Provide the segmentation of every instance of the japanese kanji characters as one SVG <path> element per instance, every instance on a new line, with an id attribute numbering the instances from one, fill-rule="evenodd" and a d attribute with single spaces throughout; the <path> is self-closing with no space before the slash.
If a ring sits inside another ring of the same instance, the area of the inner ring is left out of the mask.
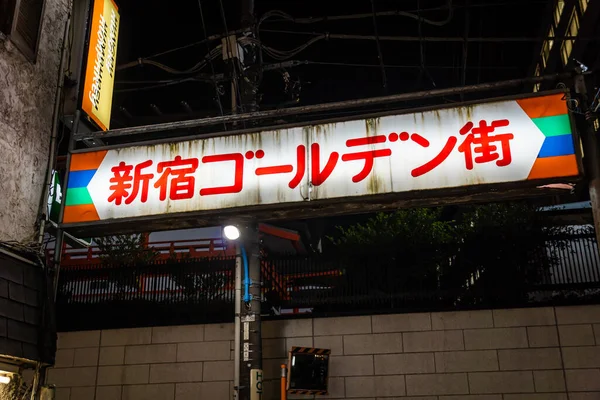
<path id="1" fill-rule="evenodd" d="M 108 199 L 109 202 L 114 202 L 119 206 L 124 198 L 125 204 L 131 204 L 141 190 L 140 202 L 147 202 L 149 181 L 154 177 L 155 174 L 143 173 L 142 170 L 152 165 L 152 160 L 148 160 L 135 166 L 125 164 L 125 162 L 120 162 L 118 166 L 111 168 L 114 176 L 109 180 L 111 184 L 109 188 L 112 192 Z M 132 170 L 134 170 L 134 176 L 130 175 Z"/>
<path id="2" fill-rule="evenodd" d="M 108 201 L 116 205 L 131 204 L 138 199 L 142 204 L 148 201 L 150 187 L 157 189 L 157 196 L 160 201 L 174 201 L 191 199 L 197 196 L 209 196 L 235 194 L 244 191 L 244 179 L 255 179 L 265 176 L 282 176 L 281 184 L 295 190 L 304 182 L 313 186 L 324 185 L 341 163 L 353 166 L 353 176 L 347 179 L 358 184 L 374 173 L 375 160 L 379 158 L 389 158 L 391 167 L 395 157 L 400 158 L 410 154 L 410 160 L 414 159 L 413 152 L 433 147 L 434 157 L 421 165 L 416 165 L 409 171 L 391 171 L 395 174 L 409 173 L 414 179 L 427 174 L 443 164 L 456 150 L 464 156 L 465 170 L 473 170 L 475 165 L 494 162 L 497 167 L 506 167 L 512 163 L 511 142 L 515 134 L 504 131 L 496 132 L 509 125 L 509 119 L 482 120 L 476 123 L 468 121 L 458 131 L 446 136 L 445 143 L 439 141 L 431 143 L 423 134 L 405 131 L 345 139 L 345 148 L 325 150 L 318 142 L 297 145 L 288 163 L 269 162 L 269 155 L 262 149 L 245 149 L 241 152 L 228 152 L 224 154 L 207 154 L 199 158 L 176 155 L 173 159 L 156 162 L 146 160 L 134 165 L 121 161 L 111 169 Z M 207 171 L 217 171 L 219 186 L 209 187 L 197 187 L 197 180 Z M 219 164 L 203 170 L 203 165 Z"/>
<path id="3" fill-rule="evenodd" d="M 192 175 L 198 167 L 199 163 L 197 158 L 184 159 L 180 156 L 176 156 L 173 161 L 161 162 L 157 164 L 157 172 L 162 174 L 160 178 L 154 184 L 154 188 L 160 188 L 160 201 L 165 200 L 167 196 L 167 188 L 169 185 L 169 199 L 173 200 L 188 199 L 194 197 L 195 185 L 195 177 Z"/>
<path id="4" fill-rule="evenodd" d="M 478 163 L 484 163 L 496 161 L 496 165 L 500 167 L 509 165 L 512 160 L 510 146 L 510 142 L 515 136 L 511 133 L 506 133 L 489 136 L 496 128 L 508 126 L 510 122 L 506 119 L 492 121 L 490 126 L 485 120 L 481 120 L 476 128 L 471 121 L 464 125 L 460 132 L 461 135 L 467 135 L 465 141 L 459 146 L 458 150 L 465 155 L 466 169 L 473 170 L 473 162 Z M 497 148 L 499 147 L 492 143 L 499 143 L 501 147 L 501 155 Z M 473 153 L 479 153 L 479 156 L 473 157 Z"/>

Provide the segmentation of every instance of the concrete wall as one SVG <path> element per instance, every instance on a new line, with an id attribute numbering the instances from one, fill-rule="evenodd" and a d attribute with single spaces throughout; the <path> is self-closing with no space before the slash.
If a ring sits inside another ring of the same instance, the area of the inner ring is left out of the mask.
<path id="1" fill-rule="evenodd" d="M 292 320 L 265 322 L 263 326 L 264 346 L 265 400 L 279 399 L 279 365 L 286 360 L 287 350 L 294 345 L 331 348 L 329 398 L 337 399 L 506 400 L 583 400 L 600 399 L 600 305 L 592 306 L 411 314 Z M 186 400 L 191 399 L 223 400 L 232 398 L 233 354 L 233 325 L 180 326 L 64 333 L 59 334 L 56 368 L 49 371 L 48 380 L 58 386 L 57 400 L 120 399 Z"/>
<path id="2" fill-rule="evenodd" d="M 64 26 L 67 16 L 67 0 L 46 0 L 42 29 L 36 63 L 29 62 L 10 41 L 4 37 L 0 37 L 0 194 L 0 240 L 14 240 L 25 242 L 32 240 L 45 177 L 51 132 L 52 115 L 57 81 Z"/>

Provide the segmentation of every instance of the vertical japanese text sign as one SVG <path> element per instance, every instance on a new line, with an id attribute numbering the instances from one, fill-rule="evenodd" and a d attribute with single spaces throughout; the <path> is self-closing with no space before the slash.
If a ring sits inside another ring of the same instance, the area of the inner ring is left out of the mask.
<path id="1" fill-rule="evenodd" d="M 142 145 L 108 150 L 77 152 L 72 154 L 63 223 L 91 223 L 102 220 L 203 211 L 217 212 L 221 209 L 306 202 L 410 192 L 419 197 L 428 196 L 421 191 L 516 182 L 530 182 L 531 188 L 543 181 L 579 176 L 579 168 L 568 110 L 562 93 L 521 99 L 489 102 L 476 105 L 342 122 L 152 145 Z"/>
<path id="2" fill-rule="evenodd" d="M 84 77 L 84 87 L 82 97 L 82 110 L 103 130 L 109 129 L 112 103 L 117 46 L 120 18 L 117 7 L 113 0 L 93 0 L 93 6 L 91 20 L 89 41 L 86 66 Z"/>

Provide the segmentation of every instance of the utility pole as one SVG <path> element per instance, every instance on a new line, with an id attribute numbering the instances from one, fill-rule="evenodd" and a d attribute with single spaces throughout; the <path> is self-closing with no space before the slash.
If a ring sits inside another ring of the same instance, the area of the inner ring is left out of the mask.
<path id="1" fill-rule="evenodd" d="M 262 400 L 262 380 L 263 376 L 262 365 L 261 305 L 262 298 L 261 287 L 261 259 L 260 235 L 257 223 L 247 227 L 241 234 L 242 258 L 245 262 L 243 277 L 243 292 L 240 314 L 240 320 L 241 330 L 235 333 L 241 336 L 240 357 L 239 372 L 238 400 Z M 237 83 L 238 93 L 232 93 L 232 96 L 239 95 L 239 107 L 242 113 L 257 112 L 258 108 L 257 96 L 260 73 L 259 56 L 260 50 L 253 41 L 244 41 L 247 45 L 241 47 L 239 76 L 233 81 Z M 241 0 L 241 20 L 242 36 L 247 39 L 255 39 L 254 0 Z"/>
<path id="2" fill-rule="evenodd" d="M 593 121 L 588 104 L 588 96 L 583 67 L 584 66 L 580 66 L 575 69 L 577 73 L 574 78 L 575 93 L 578 95 L 579 107 L 585 118 L 580 128 L 584 158 L 583 156 L 585 175 L 588 181 L 588 185 L 597 242 L 600 243 L 600 149 L 598 139 L 594 131 Z"/>
<path id="3" fill-rule="evenodd" d="M 241 330 L 235 333 L 241 337 L 240 356 L 239 373 L 238 400 L 262 400 L 262 346 L 261 323 L 261 276 L 260 253 L 260 238 L 257 224 L 244 228 L 241 234 L 241 256 L 243 264 L 242 283 L 242 298 L 240 314 L 240 320 Z"/>
<path id="4" fill-rule="evenodd" d="M 240 93 L 240 105 L 243 113 L 254 112 L 258 110 L 258 104 L 257 97 L 260 72 L 259 58 L 261 49 L 254 44 L 250 44 L 243 47 L 242 76 L 239 83 Z M 254 12 L 254 0 L 242 0 L 241 21 L 242 35 L 248 38 L 255 39 L 257 35 L 255 31 L 256 27 Z"/>

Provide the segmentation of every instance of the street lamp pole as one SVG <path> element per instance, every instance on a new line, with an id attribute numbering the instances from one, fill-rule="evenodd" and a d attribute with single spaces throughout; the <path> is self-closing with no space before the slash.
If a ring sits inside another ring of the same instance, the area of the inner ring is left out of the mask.
<path id="1" fill-rule="evenodd" d="M 227 239 L 236 241 L 235 299 L 235 329 L 234 388 L 237 400 L 260 400 L 262 396 L 262 352 L 261 317 L 261 303 L 262 299 L 261 285 L 260 235 L 257 224 L 241 228 L 230 224 L 223 229 L 224 234 Z"/>
<path id="2" fill-rule="evenodd" d="M 240 314 L 240 331 L 235 333 L 241 337 L 240 353 L 239 400 L 257 400 L 261 398 L 262 390 L 262 346 L 261 323 L 261 277 L 260 240 L 258 227 L 254 225 L 245 229 L 241 238 L 241 251 L 243 267 L 242 282 L 243 289 Z"/>

